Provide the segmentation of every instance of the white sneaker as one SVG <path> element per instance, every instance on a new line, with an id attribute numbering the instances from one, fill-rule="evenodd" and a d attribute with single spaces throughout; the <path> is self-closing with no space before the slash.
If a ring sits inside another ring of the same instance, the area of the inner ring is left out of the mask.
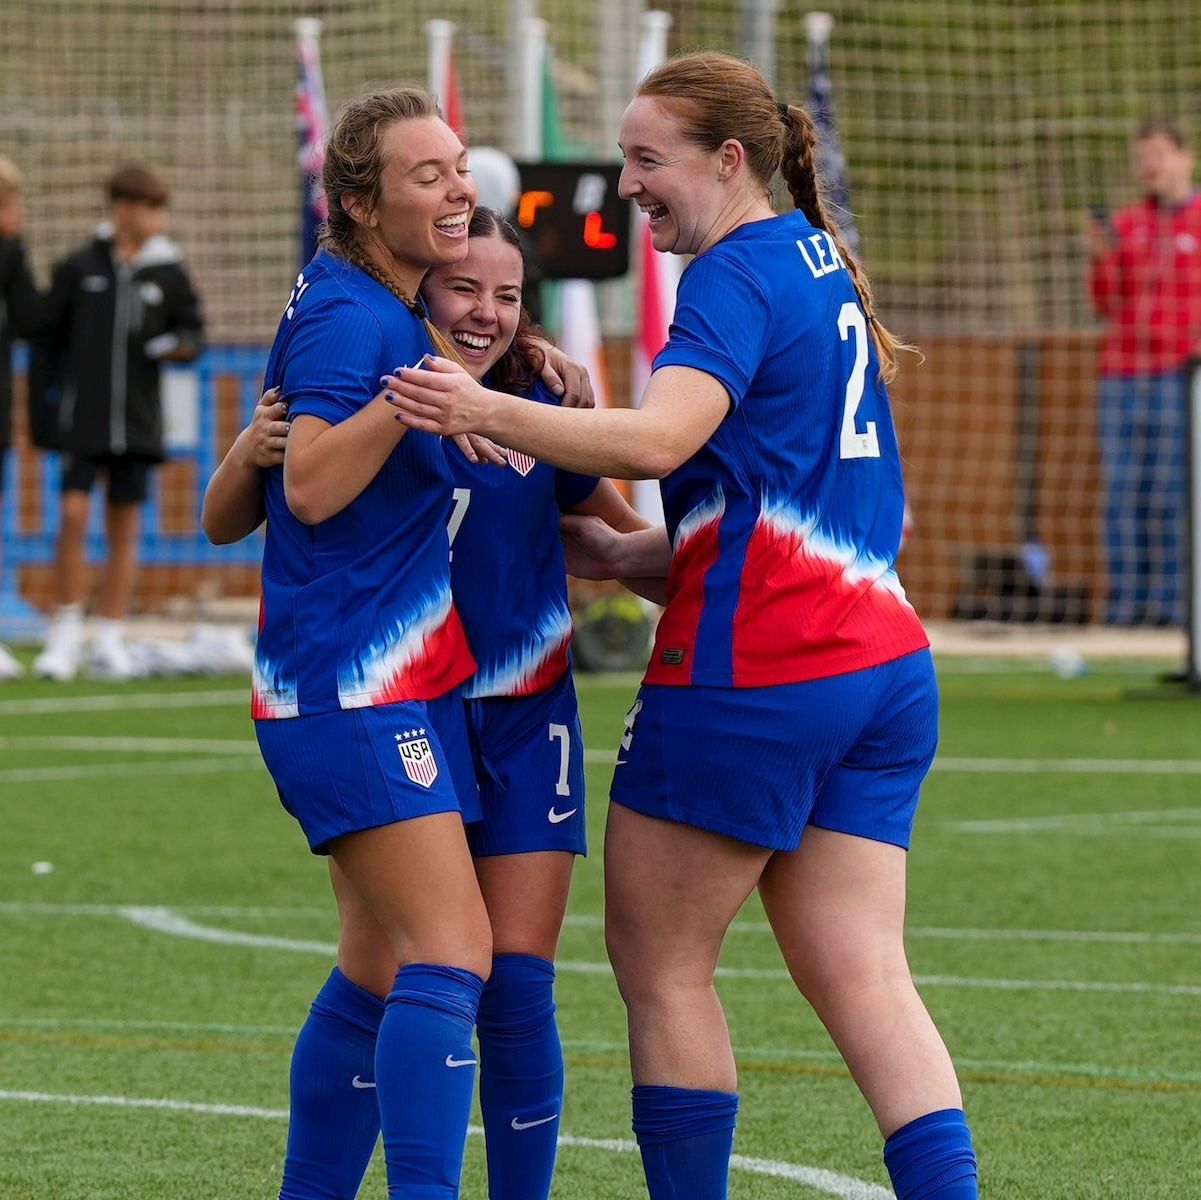
<path id="1" fill-rule="evenodd" d="M 195 665 L 193 669 L 199 673 L 215 675 L 236 674 L 248 675 L 253 671 L 255 660 L 254 647 L 244 629 L 208 624 L 198 624 L 191 629 L 187 644 L 195 654 Z"/>
<path id="2" fill-rule="evenodd" d="M 74 678 L 79 669 L 83 648 L 83 632 L 81 623 L 56 621 L 51 624 L 44 648 L 34 660 L 33 671 L 35 676 L 60 682 L 68 682 Z"/>
<path id="3" fill-rule="evenodd" d="M 93 642 L 88 657 L 86 671 L 88 678 L 99 681 L 125 681 L 141 677 L 144 673 L 143 669 L 130 653 L 123 641 L 114 639 Z"/>
<path id="4" fill-rule="evenodd" d="M 24 666 L 11 652 L 5 645 L 0 644 L 0 681 L 7 681 L 21 678 L 25 672 Z"/>

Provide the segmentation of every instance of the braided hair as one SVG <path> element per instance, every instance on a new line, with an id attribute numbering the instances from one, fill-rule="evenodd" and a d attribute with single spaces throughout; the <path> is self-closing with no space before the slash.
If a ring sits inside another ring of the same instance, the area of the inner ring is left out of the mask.
<path id="1" fill-rule="evenodd" d="M 727 140 L 736 140 L 743 146 L 750 175 L 767 195 L 776 172 L 782 175 L 794 204 L 814 226 L 830 235 L 847 267 L 869 324 L 881 365 L 881 377 L 887 382 L 896 375 L 898 351 L 910 348 L 885 329 L 876 316 L 871 281 L 862 263 L 850 252 L 824 200 L 815 160 L 817 133 L 810 115 L 798 105 L 778 104 L 762 74 L 751 63 L 720 52 L 701 52 L 676 55 L 651 72 L 638 85 L 636 95 L 658 98 L 678 121 L 685 139 L 712 154 Z"/>
<path id="2" fill-rule="evenodd" d="M 384 166 L 383 133 L 392 125 L 400 121 L 443 116 L 430 94 L 417 87 L 396 87 L 366 94 L 342 107 L 329 139 L 321 179 L 329 210 L 319 238 L 323 248 L 354 265 L 382 285 L 422 322 L 438 354 L 461 363 L 453 343 L 434 327 L 420 300 L 407 294 L 398 281 L 371 259 L 363 245 L 359 226 L 343 206 L 343 196 L 359 196 L 371 207 L 379 203 Z"/>

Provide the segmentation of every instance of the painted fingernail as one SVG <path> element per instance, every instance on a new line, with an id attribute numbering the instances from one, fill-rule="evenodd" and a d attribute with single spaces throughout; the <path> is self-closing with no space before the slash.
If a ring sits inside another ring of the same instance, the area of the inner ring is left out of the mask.
<path id="1" fill-rule="evenodd" d="M 385 393 L 386 399 L 390 402 L 396 402 L 398 398 L 396 394 L 390 390 Z"/>

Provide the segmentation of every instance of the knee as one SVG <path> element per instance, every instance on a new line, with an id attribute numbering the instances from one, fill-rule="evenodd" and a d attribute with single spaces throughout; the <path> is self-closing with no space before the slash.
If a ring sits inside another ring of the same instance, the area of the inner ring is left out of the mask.
<path id="1" fill-rule="evenodd" d="M 878 948 L 848 955 L 835 951 L 815 954 L 799 963 L 789 963 L 794 981 L 805 998 L 819 1014 L 835 1009 L 850 1009 L 863 1000 L 886 993 L 893 994 L 899 987 L 912 988 L 912 977 L 902 949 Z"/>
<path id="2" fill-rule="evenodd" d="M 479 1035 L 492 1041 L 517 1039 L 542 1029 L 554 1018 L 555 1006 L 553 995 L 555 972 L 552 962 L 531 955 L 515 954 L 498 954 L 493 958 L 492 969 L 481 999 L 478 1018 Z"/>

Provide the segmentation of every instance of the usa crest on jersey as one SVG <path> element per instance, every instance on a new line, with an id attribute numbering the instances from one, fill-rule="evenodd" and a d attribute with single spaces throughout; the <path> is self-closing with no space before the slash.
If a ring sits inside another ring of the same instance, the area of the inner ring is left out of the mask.
<path id="1" fill-rule="evenodd" d="M 407 730 L 403 735 L 399 734 L 395 735 L 406 775 L 413 782 L 428 789 L 438 776 L 438 767 L 436 759 L 425 730 L 420 730 Z"/>
<path id="2" fill-rule="evenodd" d="M 509 464 L 523 477 L 527 476 L 536 464 L 536 459 L 528 454 L 508 449 L 507 454 Z"/>

